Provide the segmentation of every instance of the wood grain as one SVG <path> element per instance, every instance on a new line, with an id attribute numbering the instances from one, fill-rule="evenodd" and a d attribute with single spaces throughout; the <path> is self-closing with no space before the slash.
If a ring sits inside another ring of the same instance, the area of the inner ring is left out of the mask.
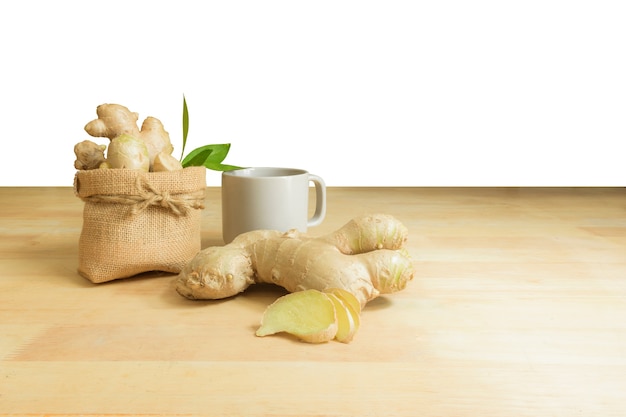
<path id="1" fill-rule="evenodd" d="M 331 232 L 356 215 L 368 212 L 387 212 L 400 218 L 410 230 L 409 248 L 418 272 L 405 291 L 371 301 L 363 312 L 361 329 L 352 343 L 305 344 L 286 336 L 254 337 L 264 307 L 285 292 L 273 286 L 255 286 L 239 296 L 224 301 L 188 301 L 172 289 L 173 275 L 153 273 L 103 284 L 92 284 L 77 274 L 77 245 L 82 223 L 82 203 L 69 188 L 6 188 L 0 189 L 0 415 L 7 416 L 152 416 L 499 416 L 626 416 L 626 190 L 622 188 L 329 188 L 327 219 L 310 234 Z M 221 245 L 220 189 L 209 187 L 203 217 L 202 246 Z"/>

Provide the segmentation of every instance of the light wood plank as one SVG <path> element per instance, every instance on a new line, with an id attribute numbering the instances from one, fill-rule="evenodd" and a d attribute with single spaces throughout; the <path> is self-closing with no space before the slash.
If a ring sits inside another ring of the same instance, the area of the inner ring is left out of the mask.
<path id="1" fill-rule="evenodd" d="M 352 343 L 305 344 L 286 336 L 259 338 L 253 336 L 264 308 L 285 291 L 261 284 L 234 298 L 215 302 L 191 302 L 174 293 L 171 274 L 152 273 L 95 286 L 77 274 L 77 244 L 82 222 L 82 204 L 68 188 L 0 188 L 0 416 L 54 415 L 163 416 L 494 416 L 626 416 L 626 189 L 618 188 L 329 188 L 327 220 L 309 233 L 322 234 L 334 230 L 356 215 L 368 212 L 387 212 L 400 218 L 411 231 L 408 248 L 416 264 L 416 277 L 403 292 L 373 300 L 364 309 L 361 329 Z M 202 227 L 202 246 L 221 245 L 219 188 L 208 188 Z"/>

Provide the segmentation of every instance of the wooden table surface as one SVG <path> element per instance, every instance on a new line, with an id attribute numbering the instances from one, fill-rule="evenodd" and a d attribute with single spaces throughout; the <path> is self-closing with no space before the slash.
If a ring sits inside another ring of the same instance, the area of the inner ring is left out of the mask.
<path id="1" fill-rule="evenodd" d="M 383 212 L 395 215 L 409 227 L 409 251 L 416 262 L 416 277 L 403 292 L 369 302 L 362 314 L 362 325 L 353 343 L 306 344 L 286 336 L 255 337 L 254 333 L 265 307 L 284 292 L 272 286 L 256 286 L 236 298 L 222 301 L 189 301 L 172 290 L 173 275 L 153 274 L 96 285 L 77 275 L 77 249 L 83 205 L 70 188 L 0 188 L 0 415 L 30 416 L 89 415 L 126 416 L 466 416 L 470 417 L 559 416 L 626 416 L 626 188 L 329 188 L 326 222 L 310 231 L 314 235 L 330 232 L 360 213 Z M 202 233 L 203 247 L 221 244 L 221 220 L 219 188 L 208 188 Z"/>

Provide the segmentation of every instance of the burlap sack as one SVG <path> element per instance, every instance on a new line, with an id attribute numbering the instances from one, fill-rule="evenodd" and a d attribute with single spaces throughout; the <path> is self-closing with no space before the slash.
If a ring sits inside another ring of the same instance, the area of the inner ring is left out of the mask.
<path id="1" fill-rule="evenodd" d="M 189 167 L 179 171 L 147 173 L 135 170 L 117 169 L 100 169 L 76 172 L 74 186 L 75 194 L 85 202 L 83 213 L 83 225 L 79 241 L 79 273 L 94 283 L 99 283 L 132 276 L 143 272 L 156 271 L 179 273 L 184 266 L 201 248 L 201 213 L 204 206 L 206 183 L 206 167 Z"/>

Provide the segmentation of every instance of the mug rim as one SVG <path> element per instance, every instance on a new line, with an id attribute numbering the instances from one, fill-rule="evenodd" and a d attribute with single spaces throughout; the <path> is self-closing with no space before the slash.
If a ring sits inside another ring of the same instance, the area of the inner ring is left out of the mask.
<path id="1" fill-rule="evenodd" d="M 262 167 L 249 167 L 227 171 L 222 172 L 224 176 L 254 178 L 269 178 L 290 177 L 308 174 L 306 170 L 297 168 L 264 166 Z"/>

